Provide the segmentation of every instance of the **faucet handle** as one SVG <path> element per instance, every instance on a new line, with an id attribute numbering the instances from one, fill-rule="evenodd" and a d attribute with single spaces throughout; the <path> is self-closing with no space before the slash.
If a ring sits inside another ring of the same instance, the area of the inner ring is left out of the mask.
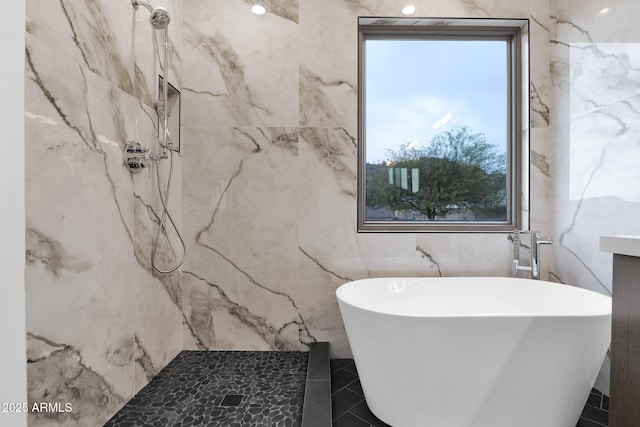
<path id="1" fill-rule="evenodd" d="M 530 266 L 520 266 L 519 264 L 519 260 L 514 259 L 513 262 L 514 272 L 517 274 L 518 271 L 532 271 L 532 267 Z"/>
<path id="2" fill-rule="evenodd" d="M 550 237 L 542 237 L 538 235 L 540 234 L 536 234 L 535 239 L 536 246 L 537 245 L 546 244 L 550 245 L 553 243 L 553 239 Z"/>

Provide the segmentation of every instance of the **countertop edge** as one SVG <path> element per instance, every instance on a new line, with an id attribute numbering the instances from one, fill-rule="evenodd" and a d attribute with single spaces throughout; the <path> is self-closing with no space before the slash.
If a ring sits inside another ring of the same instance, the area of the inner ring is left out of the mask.
<path id="1" fill-rule="evenodd" d="M 640 257 L 640 236 L 624 236 L 602 235 L 600 238 L 600 251 L 629 256 Z"/>

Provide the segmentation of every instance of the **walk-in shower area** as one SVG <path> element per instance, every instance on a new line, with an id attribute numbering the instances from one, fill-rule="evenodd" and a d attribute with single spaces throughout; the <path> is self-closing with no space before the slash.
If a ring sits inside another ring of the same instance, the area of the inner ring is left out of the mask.
<path id="1" fill-rule="evenodd" d="M 137 425 L 190 426 L 275 425 L 302 426 L 302 414 L 307 368 L 307 352 L 276 352 L 192 351 L 181 353 L 146 387 L 125 405 L 105 426 L 111 427 Z"/>
<path id="2" fill-rule="evenodd" d="M 24 40 L 24 61 L 18 60 L 24 88 L 24 173 L 4 181 L 24 182 L 24 227 L 24 283 L 8 279 L 7 288 L 24 296 L 24 308 L 1 326 L 24 323 L 24 383 L 25 424 L 31 427 L 162 426 L 366 426 L 423 427 L 403 424 L 406 414 L 388 411 L 382 396 L 407 396 L 405 404 L 431 395 L 439 406 L 411 404 L 425 410 L 469 415 L 470 419 L 452 427 L 501 427 L 500 396 L 516 396 L 523 382 L 497 382 L 508 373 L 524 372 L 506 350 L 515 348 L 528 361 L 534 343 L 546 342 L 545 360 L 558 360 L 558 369 L 587 360 L 590 367 L 571 376 L 533 374 L 545 404 L 569 424 L 545 427 L 606 427 L 615 368 L 607 346 L 613 289 L 612 254 L 600 251 L 600 235 L 640 235 L 639 145 L 640 123 L 640 3 L 633 0 L 91 0 L 17 0 L 24 5 L 24 29 L 10 40 Z M 380 306 L 364 313 L 371 285 L 351 301 L 352 315 L 340 311 L 337 288 L 364 279 L 380 284 Z M 476 374 L 465 395 L 438 396 L 442 384 L 421 380 L 464 372 L 441 366 L 452 360 Z M 389 369 L 412 356 L 424 366 L 406 364 L 402 375 L 432 387 L 427 394 L 398 386 L 409 384 Z M 483 350 L 497 328 L 504 328 L 503 353 Z M 411 278 L 437 284 L 436 292 L 409 292 Z M 438 353 L 413 340 L 429 332 L 437 338 Z M 585 291 L 601 304 L 596 310 L 576 308 Z M 454 332 L 475 315 L 473 338 Z M 495 277 L 504 278 L 506 299 L 492 294 Z M 536 424 L 536 410 L 527 411 L 521 427 Z M 0 426 L 15 424 L 0 411 Z M 465 286 L 446 286 L 463 276 Z M 503 116 L 499 122 L 487 119 L 495 111 Z M 397 307 L 412 301 L 408 314 Z M 553 289 L 545 298 L 535 291 Z M 419 347 L 425 355 L 407 354 Z"/>

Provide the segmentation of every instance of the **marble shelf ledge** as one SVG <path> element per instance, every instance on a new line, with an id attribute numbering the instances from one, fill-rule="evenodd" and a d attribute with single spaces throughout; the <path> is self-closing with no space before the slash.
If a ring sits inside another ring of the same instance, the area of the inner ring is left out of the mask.
<path id="1" fill-rule="evenodd" d="M 640 257 L 640 236 L 614 236 L 604 235 L 600 237 L 600 250 L 604 252 L 608 252 L 616 254 L 638 257 Z"/>

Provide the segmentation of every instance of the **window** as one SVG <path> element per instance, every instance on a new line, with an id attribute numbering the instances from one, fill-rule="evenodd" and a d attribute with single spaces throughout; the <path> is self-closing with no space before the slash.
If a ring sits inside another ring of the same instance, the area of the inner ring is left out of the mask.
<path id="1" fill-rule="evenodd" d="M 359 18 L 359 108 L 358 231 L 508 231 L 522 228 L 523 214 L 522 195 L 527 184 L 522 172 L 525 149 L 528 145 L 522 129 L 528 128 L 528 107 L 527 56 L 525 38 L 528 20 L 377 18 Z"/>

